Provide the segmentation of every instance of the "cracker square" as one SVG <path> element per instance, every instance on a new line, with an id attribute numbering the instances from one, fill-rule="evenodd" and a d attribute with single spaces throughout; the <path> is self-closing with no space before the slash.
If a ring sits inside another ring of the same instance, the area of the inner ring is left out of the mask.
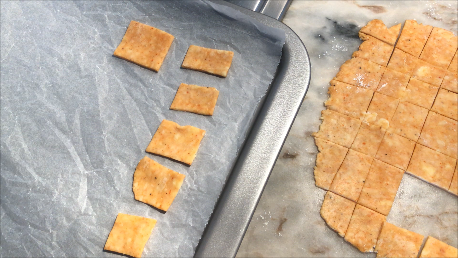
<path id="1" fill-rule="evenodd" d="M 418 63 L 413 72 L 412 78 L 413 78 L 432 84 L 436 86 L 440 86 L 445 76 L 446 72 L 446 70 L 440 68 L 428 63 L 421 60 L 419 60 Z"/>
<path id="2" fill-rule="evenodd" d="M 393 225 L 385 221 L 378 239 L 376 247 L 377 257 L 417 257 L 424 238 L 424 236 Z"/>
<path id="3" fill-rule="evenodd" d="M 444 29 L 439 28 L 435 27 L 432 31 L 424 48 L 420 56 L 420 59 L 424 60 L 436 66 L 446 69 L 448 68 L 457 50 L 458 44 L 458 37 L 451 32 Z"/>
<path id="4" fill-rule="evenodd" d="M 429 148 L 423 146 L 417 143 L 408 167 L 407 172 L 424 180 L 445 189 L 448 189 L 454 173 L 455 163 L 456 165 L 456 159 L 450 157 L 433 150 Z"/>
<path id="5" fill-rule="evenodd" d="M 399 49 L 395 48 L 389 62 L 387 66 L 387 68 L 398 71 L 399 72 L 407 74 L 410 76 L 413 72 L 417 66 L 420 60 L 418 58 L 411 55 Z"/>
<path id="6" fill-rule="evenodd" d="M 330 190 L 336 193 L 356 202 L 357 201 L 365 181 L 371 165 L 373 158 L 369 156 L 350 149 L 347 154 L 331 185 Z"/>
<path id="7" fill-rule="evenodd" d="M 376 154 L 384 135 L 385 135 L 386 131 L 383 127 L 375 125 L 370 125 L 363 122 L 351 147 L 354 150 L 363 153 L 372 157 L 374 157 Z"/>
<path id="8" fill-rule="evenodd" d="M 163 120 L 145 151 L 147 152 L 163 156 L 191 165 L 196 155 L 202 139 L 206 131 L 192 126 L 181 126 L 174 122 L 166 120 Z"/>
<path id="9" fill-rule="evenodd" d="M 360 32 L 367 34 L 385 42 L 391 45 L 394 45 L 401 29 L 401 24 L 399 24 L 395 25 L 388 29 L 385 24 L 381 20 L 375 19 L 370 21 L 367 25 L 362 28 L 361 28 Z"/>
<path id="10" fill-rule="evenodd" d="M 144 157 L 138 164 L 134 173 L 133 188 L 134 196 L 136 200 L 143 202 L 163 211 L 167 211 L 180 189 L 184 179 L 185 175 L 179 173 L 167 168 L 147 157 Z"/>
<path id="11" fill-rule="evenodd" d="M 378 160 L 374 160 L 364 185 L 360 196 L 358 200 L 358 203 L 378 212 L 386 216 L 389 214 L 399 186 L 403 177 L 404 171 L 400 169 Z"/>
<path id="12" fill-rule="evenodd" d="M 156 220 L 148 218 L 120 213 L 119 212 L 105 245 L 104 250 L 115 252 L 134 257 L 141 257 L 145 245 L 149 238 L 156 223 Z"/>
<path id="13" fill-rule="evenodd" d="M 344 236 L 350 221 L 353 211 L 355 207 L 356 203 L 349 200 L 333 193 L 328 191 L 325 196 L 320 212 L 321 216 L 326 221 L 327 225 L 337 232 L 340 236 Z"/>
<path id="14" fill-rule="evenodd" d="M 387 220 L 385 216 L 358 204 L 357 204 L 354 211 L 352 216 L 345 236 L 345 240 L 350 243 L 357 248 L 362 252 L 373 252 L 380 232 L 383 224 Z"/>
<path id="15" fill-rule="evenodd" d="M 181 67 L 185 68 L 195 70 L 224 77 L 226 77 L 232 62 L 234 52 L 222 50 L 206 48 L 198 46 L 191 45 L 188 49 Z"/>
<path id="16" fill-rule="evenodd" d="M 319 138 L 315 138 L 315 142 L 318 148 L 319 152 L 316 159 L 316 165 L 314 169 L 315 184 L 319 187 L 328 190 L 331 184 L 334 177 L 342 163 L 349 149 L 328 141 Z"/>
<path id="17" fill-rule="evenodd" d="M 373 91 L 341 82 L 335 80 L 331 80 L 330 85 L 331 85 L 328 90 L 329 98 L 325 103 L 325 105 L 327 108 L 338 112 L 358 119 L 361 117 L 362 113 L 366 111 L 372 98 Z"/>
<path id="18" fill-rule="evenodd" d="M 174 36 L 156 28 L 135 21 L 131 21 L 121 42 L 114 52 L 114 56 L 130 61 L 139 65 L 153 70 L 158 72 L 166 56 L 173 41 Z"/>
<path id="19" fill-rule="evenodd" d="M 458 121 L 458 95 L 455 93 L 442 89 L 440 89 L 438 93 L 433 106 L 430 111 L 434 111 L 440 114 Z"/>
<path id="20" fill-rule="evenodd" d="M 412 140 L 417 141 L 424 123 L 428 114 L 428 109 L 406 102 L 400 102 L 392 119 L 391 120 L 389 131 L 391 131 L 399 135 L 403 136 Z"/>
<path id="21" fill-rule="evenodd" d="M 364 42 L 359 46 L 359 50 L 354 52 L 351 57 L 359 57 L 373 62 L 386 67 L 390 57 L 393 50 L 393 46 L 389 44 L 383 42 L 373 37 L 369 36 L 363 38 Z"/>
<path id="22" fill-rule="evenodd" d="M 454 175 L 451 182 L 449 189 L 449 191 L 455 194 L 456 195 L 458 195 L 458 162 L 455 167 L 455 170 Z"/>
<path id="23" fill-rule="evenodd" d="M 394 98 L 386 95 L 375 92 L 372 100 L 367 111 L 369 113 L 376 113 L 377 115 L 377 119 L 385 119 L 388 121 L 390 121 L 394 114 L 399 103 L 399 99 Z"/>
<path id="24" fill-rule="evenodd" d="M 427 118 L 418 141 L 421 144 L 439 152 L 440 152 L 453 158 L 457 158 L 458 146 L 457 123 L 458 122 L 454 120 L 441 115 L 430 111 Z"/>
<path id="25" fill-rule="evenodd" d="M 447 72 L 441 85 L 441 88 L 457 93 L 458 93 L 458 75 L 451 72 Z"/>
<path id="26" fill-rule="evenodd" d="M 324 139 L 348 148 L 350 148 L 351 145 L 356 136 L 356 135 L 361 124 L 360 120 L 339 113 L 331 110 L 323 110 L 321 118 L 323 121 L 318 132 L 313 134 L 315 137 Z"/>
<path id="27" fill-rule="evenodd" d="M 377 159 L 385 162 L 401 169 L 406 169 L 408 165 L 415 146 L 415 141 L 406 138 L 398 135 L 391 132 L 387 132 L 384 137 L 375 157 Z"/>
<path id="28" fill-rule="evenodd" d="M 456 75 L 457 73 L 458 75 L 458 51 L 456 51 L 454 56 L 448 68 L 448 72 L 449 71 Z"/>
<path id="29" fill-rule="evenodd" d="M 396 45 L 396 47 L 416 57 L 419 57 L 424 47 L 433 28 L 432 26 L 428 25 L 419 24 L 414 20 L 406 20 L 399 39 Z"/>
<path id="30" fill-rule="evenodd" d="M 377 88 L 377 92 L 396 98 L 401 98 L 405 94 L 405 90 L 410 78 L 408 74 L 403 73 L 390 69 L 386 69 Z"/>
<path id="31" fill-rule="evenodd" d="M 219 92 L 216 88 L 209 87 L 205 87 L 194 85 L 190 85 L 181 83 L 178 89 L 174 99 L 170 107 L 173 110 L 186 111 L 198 114 L 207 115 L 213 115 L 214 109 L 218 98 Z"/>
<path id="32" fill-rule="evenodd" d="M 375 90 L 377 87 L 385 69 L 386 68 L 377 64 L 361 58 L 357 57 L 347 60 L 341 67 L 335 78 L 335 80 L 347 83 L 353 85 L 373 90 Z"/>
<path id="33" fill-rule="evenodd" d="M 457 248 L 456 248 L 436 239 L 430 236 L 428 236 L 422 251 L 420 255 L 420 258 L 427 258 L 448 257 L 458 257 L 458 252 Z"/>
<path id="34" fill-rule="evenodd" d="M 412 78 L 409 82 L 403 97 L 402 98 L 403 101 L 406 101 L 425 108 L 430 109 L 432 105 L 437 94 L 439 88 L 435 86 L 425 82 Z"/>

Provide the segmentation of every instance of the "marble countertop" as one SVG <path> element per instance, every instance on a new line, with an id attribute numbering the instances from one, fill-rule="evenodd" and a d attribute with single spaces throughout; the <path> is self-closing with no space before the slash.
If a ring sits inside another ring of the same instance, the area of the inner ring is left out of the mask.
<path id="1" fill-rule="evenodd" d="M 375 257 L 375 253 L 362 253 L 346 242 L 327 226 L 319 214 L 325 191 L 315 186 L 313 172 L 317 151 L 311 133 L 317 131 L 320 124 L 320 111 L 324 109 L 323 103 L 327 98 L 328 83 L 336 74 L 341 64 L 351 57 L 361 43 L 358 34 L 359 29 L 372 19 L 380 19 L 389 27 L 409 19 L 414 19 L 421 23 L 450 30 L 457 34 L 457 1 L 314 1 L 294 0 L 291 5 L 283 21 L 299 35 L 308 51 L 312 66 L 312 74 L 310 87 L 281 152 L 237 254 L 239 257 Z M 436 187 L 405 174 L 387 221 L 426 236 L 430 235 L 456 247 L 458 243 L 457 229 L 458 213 L 458 198 Z"/>

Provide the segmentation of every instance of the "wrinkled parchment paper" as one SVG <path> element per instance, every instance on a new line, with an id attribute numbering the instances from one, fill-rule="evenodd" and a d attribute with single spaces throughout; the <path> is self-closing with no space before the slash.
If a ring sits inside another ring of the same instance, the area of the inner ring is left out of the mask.
<path id="1" fill-rule="evenodd" d="M 284 42 L 284 32 L 266 27 L 227 7 L 200 1 L 150 1 L 146 2 L 102 1 L 42 1 L 28 2 L 4 1 L 1 5 L 1 247 L 1 256 L 111 257 L 118 256 L 102 250 L 118 212 L 158 219 L 158 223 L 144 249 L 143 257 L 158 256 L 192 256 L 248 130 L 256 109 L 274 77 Z M 175 39 L 159 72 L 154 72 L 112 56 L 114 50 L 120 42 L 131 19 L 150 25 L 174 35 Z M 137 164 L 145 155 L 186 176 L 184 183 L 169 211 L 164 213 L 134 199 L 132 188 L 133 173 Z M 189 167 L 165 158 L 145 153 L 145 149 L 163 118 L 185 125 L 192 125 L 207 130 L 193 165 Z M 227 79 L 179 68 L 190 44 L 233 51 L 235 55 Z M 214 115 L 210 117 L 168 110 L 180 83 L 216 87 L 220 93 Z"/>

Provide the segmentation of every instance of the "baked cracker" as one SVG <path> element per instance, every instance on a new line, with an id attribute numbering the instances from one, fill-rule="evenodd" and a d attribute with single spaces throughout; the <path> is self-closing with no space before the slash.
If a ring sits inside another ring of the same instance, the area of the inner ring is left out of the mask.
<path id="1" fill-rule="evenodd" d="M 433 103 L 438 91 L 438 87 L 428 83 L 412 78 L 409 83 L 404 93 L 402 100 L 425 108 L 430 109 Z"/>
<path id="2" fill-rule="evenodd" d="M 321 216 L 326 222 L 328 226 L 337 232 L 340 236 L 344 236 L 350 221 L 353 211 L 355 207 L 356 203 L 338 195 L 328 191 L 325 196 L 320 212 Z"/>
<path id="3" fill-rule="evenodd" d="M 428 258 L 449 257 L 458 257 L 458 249 L 430 236 L 428 236 L 424 246 L 420 255 L 420 258 Z"/>
<path id="4" fill-rule="evenodd" d="M 455 170 L 454 175 L 451 182 L 449 189 L 449 191 L 455 194 L 456 195 L 458 195 L 458 162 L 455 167 Z"/>
<path id="5" fill-rule="evenodd" d="M 214 109 L 218 98 L 219 92 L 216 88 L 209 87 L 205 87 L 194 85 L 190 85 L 181 83 L 178 89 L 174 99 L 169 109 L 175 110 L 184 111 L 205 115 L 213 115 Z"/>
<path id="6" fill-rule="evenodd" d="M 413 72 L 412 77 L 413 78 L 423 81 L 436 86 L 440 86 L 446 74 L 446 70 L 443 69 L 426 62 L 421 60 L 419 60 Z"/>
<path id="7" fill-rule="evenodd" d="M 316 158 L 316 165 L 314 169 L 315 185 L 328 191 L 334 177 L 342 163 L 349 149 L 333 143 L 319 138 L 315 138 L 315 142 L 318 148 L 319 152 Z"/>
<path id="8" fill-rule="evenodd" d="M 406 169 L 408 165 L 415 146 L 415 142 L 407 138 L 398 135 L 391 132 L 387 132 L 384 137 L 375 157 L 377 159 L 399 168 L 402 169 Z"/>
<path id="9" fill-rule="evenodd" d="M 448 71 L 451 72 L 456 75 L 457 73 L 458 75 L 458 49 L 455 53 L 455 54 L 448 68 Z"/>
<path id="10" fill-rule="evenodd" d="M 411 55 L 399 49 L 395 48 L 389 62 L 388 63 L 387 68 L 406 74 L 410 76 L 414 71 L 420 61 L 418 58 Z"/>
<path id="11" fill-rule="evenodd" d="M 457 158 L 458 147 L 458 143 L 457 121 L 441 115 L 430 111 L 424 125 L 418 142 L 423 145 L 442 153 L 453 158 Z"/>
<path id="12" fill-rule="evenodd" d="M 400 98 L 405 95 L 405 90 L 410 78 L 408 74 L 403 73 L 390 69 L 386 69 L 377 88 L 377 92 L 396 98 Z"/>
<path id="13" fill-rule="evenodd" d="M 391 45 L 394 45 L 398 37 L 399 33 L 401 29 L 401 24 L 399 24 L 395 25 L 388 29 L 385 24 L 381 20 L 375 19 L 367 23 L 367 25 L 361 28 L 360 32 L 367 34 L 387 43 Z"/>
<path id="14" fill-rule="evenodd" d="M 231 51 L 220 50 L 207 48 L 191 45 L 188 50 L 181 67 L 185 68 L 195 70 L 224 77 L 226 77 L 229 69 L 231 65 L 234 53 Z"/>
<path id="15" fill-rule="evenodd" d="M 323 121 L 318 132 L 313 134 L 313 136 L 327 140 L 345 147 L 349 149 L 351 145 L 356 136 L 356 135 L 361 124 L 360 120 L 339 113 L 331 110 L 324 110 L 320 113 L 322 114 L 321 118 Z"/>
<path id="16" fill-rule="evenodd" d="M 378 148 L 386 132 L 386 129 L 380 126 L 374 124 L 370 124 L 362 123 L 357 135 L 351 147 L 354 150 L 363 153 L 372 157 L 376 155 Z"/>
<path id="17" fill-rule="evenodd" d="M 433 29 L 433 27 L 429 25 L 418 24 L 415 20 L 406 20 L 400 36 L 396 45 L 396 47 L 416 57 L 419 57 L 427 41 L 430 34 Z"/>
<path id="18" fill-rule="evenodd" d="M 379 40 L 370 36 L 366 36 L 361 39 L 365 41 L 359 46 L 359 50 L 354 52 L 351 57 L 359 57 L 373 62 L 386 67 L 389 60 L 393 50 L 393 46 Z"/>
<path id="19" fill-rule="evenodd" d="M 417 141 L 424 123 L 428 114 L 428 109 L 406 102 L 400 102 L 393 117 L 392 117 L 389 130 L 399 135 L 403 136 L 412 140 Z"/>
<path id="20" fill-rule="evenodd" d="M 156 220 L 148 218 L 120 213 L 119 212 L 105 245 L 104 250 L 115 252 L 134 257 L 141 257 L 145 245 L 149 238 L 156 223 Z"/>
<path id="21" fill-rule="evenodd" d="M 440 89 L 434 102 L 434 104 L 431 110 L 436 112 L 447 117 L 451 118 L 455 120 L 458 120 L 458 95 L 455 93 L 442 89 Z"/>
<path id="22" fill-rule="evenodd" d="M 457 50 L 458 44 L 458 37 L 451 32 L 444 29 L 438 28 L 433 28 L 433 29 L 423 50 L 419 58 L 427 62 L 444 69 L 447 69 L 451 63 L 453 57 Z"/>
<path id="23" fill-rule="evenodd" d="M 387 119 L 385 120 L 390 121 L 393 116 L 399 103 L 399 99 L 394 98 L 386 95 L 375 92 L 372 100 L 367 111 L 369 113 L 376 113 L 377 115 L 377 119 Z"/>
<path id="24" fill-rule="evenodd" d="M 393 225 L 385 221 L 383 224 L 381 232 L 378 239 L 376 247 L 377 257 L 417 257 L 424 238 L 424 236 Z"/>
<path id="25" fill-rule="evenodd" d="M 368 89 L 376 90 L 385 69 L 385 67 L 361 58 L 357 57 L 356 58 L 352 58 L 346 61 L 341 67 L 335 78 L 335 80 L 343 82 Z"/>
<path id="26" fill-rule="evenodd" d="M 360 119 L 362 113 L 366 111 L 372 98 L 373 91 L 341 82 L 335 80 L 331 80 L 329 90 L 328 88 L 329 99 L 324 103 L 327 108 L 352 117 Z"/>
<path id="27" fill-rule="evenodd" d="M 458 75 L 451 72 L 447 72 L 441 85 L 441 88 L 457 93 L 458 93 Z"/>

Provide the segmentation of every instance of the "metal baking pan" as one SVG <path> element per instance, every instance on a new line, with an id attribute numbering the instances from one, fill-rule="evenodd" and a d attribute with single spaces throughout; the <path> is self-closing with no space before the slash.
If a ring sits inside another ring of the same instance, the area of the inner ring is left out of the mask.
<path id="1" fill-rule="evenodd" d="M 236 254 L 277 158 L 307 91 L 310 83 L 311 69 L 310 60 L 306 49 L 299 37 L 286 25 L 268 16 L 239 7 L 229 3 L 218 2 L 232 7 L 266 25 L 284 30 L 286 35 L 286 40 L 277 73 L 268 93 L 259 107 L 257 118 L 253 123 L 250 133 L 241 151 L 234 167 L 196 250 L 195 257 L 234 257 Z"/>

